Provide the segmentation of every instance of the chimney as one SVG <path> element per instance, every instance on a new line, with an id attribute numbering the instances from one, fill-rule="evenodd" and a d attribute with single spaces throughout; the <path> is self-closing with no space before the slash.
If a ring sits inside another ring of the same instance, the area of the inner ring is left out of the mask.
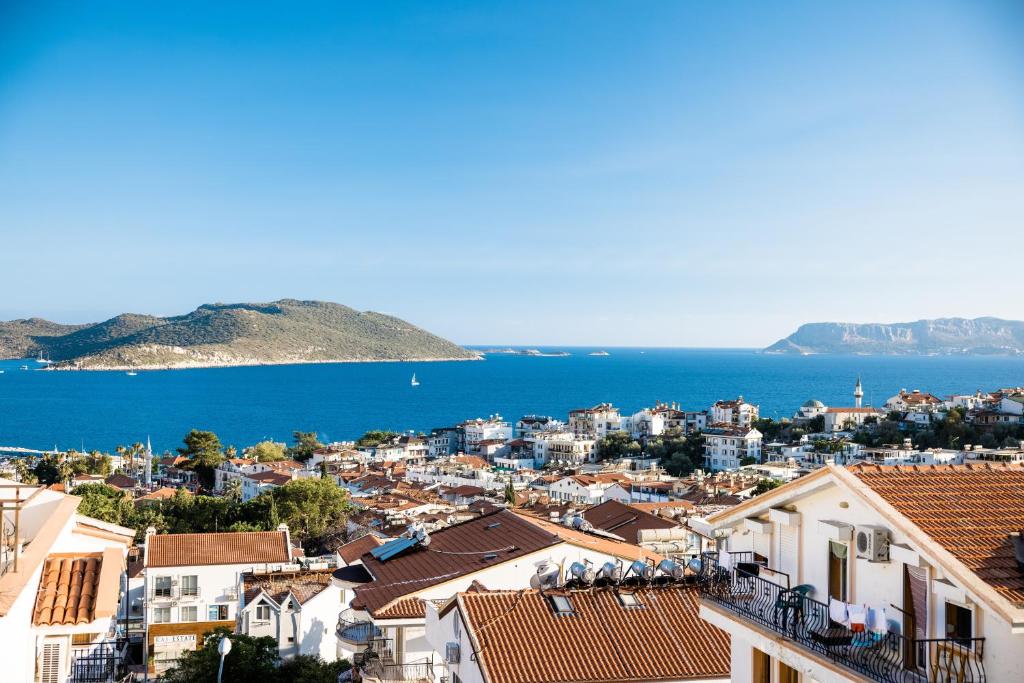
<path id="1" fill-rule="evenodd" d="M 288 524 L 282 523 L 275 529 L 279 532 L 283 532 L 285 536 L 286 545 L 288 550 L 288 562 L 291 562 L 291 542 L 289 529 Z"/>

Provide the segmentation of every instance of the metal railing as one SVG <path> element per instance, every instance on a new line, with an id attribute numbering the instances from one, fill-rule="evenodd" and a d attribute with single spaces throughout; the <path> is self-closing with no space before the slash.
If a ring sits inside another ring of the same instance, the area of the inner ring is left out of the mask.
<path id="1" fill-rule="evenodd" d="M 68 678 L 68 683 L 111 683 L 122 678 L 123 671 L 124 643 L 104 642 L 84 647 L 72 648 L 70 674 Z"/>
<path id="2" fill-rule="evenodd" d="M 339 615 L 337 626 L 337 637 L 349 643 L 360 645 L 366 645 L 382 636 L 382 631 L 370 621 L 351 620 Z"/>
<path id="3" fill-rule="evenodd" d="M 366 663 L 363 669 L 362 674 L 365 679 L 373 679 L 382 683 L 417 681 L 434 681 L 433 665 L 429 662 L 423 662 L 404 664 L 388 664 L 375 659 Z"/>
<path id="4" fill-rule="evenodd" d="M 890 631 L 878 634 L 868 630 L 856 632 L 830 619 L 828 605 L 810 598 L 797 587 L 789 588 L 788 581 L 776 582 L 760 576 L 760 571 L 734 553 L 731 568 L 720 566 L 716 553 L 703 553 L 698 583 L 702 597 L 791 640 L 833 662 L 880 683 L 984 683 L 984 638 L 915 639 Z"/>

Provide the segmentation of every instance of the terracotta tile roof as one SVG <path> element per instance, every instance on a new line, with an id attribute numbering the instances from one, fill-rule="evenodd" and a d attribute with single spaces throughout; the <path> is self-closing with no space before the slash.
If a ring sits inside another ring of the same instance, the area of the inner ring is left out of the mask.
<path id="1" fill-rule="evenodd" d="M 55 554 L 47 556 L 42 572 L 33 615 L 33 624 L 37 626 L 72 625 L 92 622 L 95 616 L 95 605 L 102 561 L 102 553 L 83 554 Z"/>
<path id="2" fill-rule="evenodd" d="M 548 598 L 534 590 L 461 593 L 456 600 L 464 617 L 487 683 L 546 683 L 550 681 L 594 682 L 705 679 L 728 679 L 730 672 L 730 640 L 728 634 L 700 618 L 696 590 L 690 587 L 644 588 L 633 593 L 643 606 L 623 608 L 614 590 L 577 591 L 568 595 L 574 611 L 571 615 L 556 615 Z"/>
<path id="3" fill-rule="evenodd" d="M 138 487 L 138 482 L 133 478 L 124 474 L 116 473 L 106 478 L 105 482 L 107 485 L 122 489 L 134 489 Z"/>
<path id="4" fill-rule="evenodd" d="M 658 562 L 664 559 L 661 555 L 642 548 L 637 545 L 604 537 L 574 529 L 564 525 L 542 519 L 532 515 L 518 512 L 512 513 L 541 529 L 548 531 L 569 543 L 584 548 L 629 560 L 633 560 L 642 558 Z"/>
<path id="5" fill-rule="evenodd" d="M 383 543 L 382 541 L 372 534 L 367 534 L 357 539 L 347 543 L 338 548 L 337 551 L 340 555 L 346 564 L 351 564 L 361 558 L 361 556 Z"/>
<path id="6" fill-rule="evenodd" d="M 280 531 L 260 532 L 201 533 L 189 534 L 160 534 L 147 537 L 146 567 L 192 566 L 238 564 L 288 563 L 291 558 L 285 534 Z"/>
<path id="7" fill-rule="evenodd" d="M 431 533 L 429 546 L 413 548 L 384 563 L 370 556 L 362 556 L 364 564 L 375 580 L 369 584 L 356 588 L 352 606 L 358 609 L 364 609 L 376 615 L 386 609 L 396 600 L 410 596 L 424 589 L 563 542 L 558 536 L 543 529 L 510 512 L 504 510 L 483 516 Z"/>
<path id="8" fill-rule="evenodd" d="M 261 472 L 261 473 L 246 475 L 246 478 L 257 482 L 278 485 L 282 485 L 289 482 L 293 479 L 290 475 L 283 472 L 271 471 Z"/>
<path id="9" fill-rule="evenodd" d="M 279 605 L 290 594 L 294 595 L 300 604 L 304 604 L 331 585 L 332 569 L 323 571 L 306 571 L 294 574 L 255 575 L 251 574 L 243 574 L 244 604 L 249 605 L 263 591 Z"/>
<path id="10" fill-rule="evenodd" d="M 854 465 L 848 470 L 1009 601 L 1019 606 L 1024 604 L 1024 572 L 1016 562 L 1009 534 L 1024 530 L 1024 466 L 993 463 L 978 463 L 961 465 L 903 466 Z"/>
<path id="11" fill-rule="evenodd" d="M 597 528 L 621 537 L 628 543 L 639 543 L 639 531 L 649 529 L 666 529 L 676 527 L 679 523 L 637 509 L 614 500 L 610 500 L 582 512 L 582 516 Z"/>

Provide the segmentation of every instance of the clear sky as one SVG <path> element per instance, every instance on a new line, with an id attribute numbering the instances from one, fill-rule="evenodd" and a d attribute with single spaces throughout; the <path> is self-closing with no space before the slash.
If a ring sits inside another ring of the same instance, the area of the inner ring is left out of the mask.
<path id="1" fill-rule="evenodd" d="M 175 315 L 205 302 L 316 298 L 392 313 L 463 343 L 707 346 L 763 346 L 811 320 L 891 321 L 944 316 L 1024 317 L 1019 278 L 1024 250 L 1024 10 L 1020 2 L 524 2 L 304 3 L 0 2 L 0 319 L 38 315 L 65 321 L 95 320 L 126 311 Z"/>

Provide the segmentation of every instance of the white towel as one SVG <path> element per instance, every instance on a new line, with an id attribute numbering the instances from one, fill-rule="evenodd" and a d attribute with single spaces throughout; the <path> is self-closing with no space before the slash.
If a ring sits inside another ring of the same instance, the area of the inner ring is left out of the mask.
<path id="1" fill-rule="evenodd" d="M 877 634 L 884 635 L 888 633 L 888 624 L 885 609 L 883 608 L 875 608 L 871 610 L 871 618 L 870 629 Z"/>
<path id="2" fill-rule="evenodd" d="M 834 598 L 830 598 L 829 603 L 829 617 L 832 621 L 843 625 L 847 625 L 848 621 L 847 604 Z"/>
<path id="3" fill-rule="evenodd" d="M 731 570 L 732 566 L 732 558 L 730 553 L 726 551 L 720 551 L 718 563 L 720 568 L 727 570 Z"/>
<path id="4" fill-rule="evenodd" d="M 867 606 L 850 604 L 847 610 L 849 622 L 852 625 L 857 624 L 866 625 L 867 619 Z"/>

